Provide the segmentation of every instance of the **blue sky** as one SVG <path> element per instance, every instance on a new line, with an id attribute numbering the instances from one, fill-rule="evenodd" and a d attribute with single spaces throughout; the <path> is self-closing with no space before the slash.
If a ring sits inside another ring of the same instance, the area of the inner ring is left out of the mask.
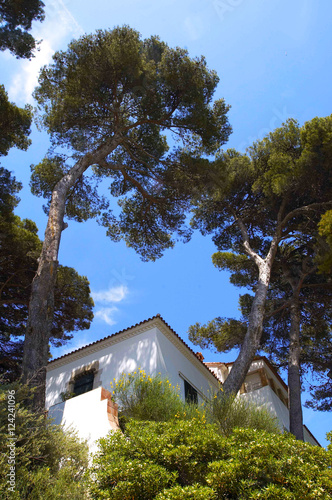
<path id="1" fill-rule="evenodd" d="M 228 116 L 234 132 L 226 146 L 242 150 L 280 125 L 289 117 L 296 118 L 302 124 L 313 117 L 331 115 L 331 55 L 332 37 L 330 25 L 332 3 L 327 0 L 292 0 L 163 0 L 123 0 L 119 2 L 107 0 L 46 0 L 46 18 L 43 24 L 35 23 L 33 29 L 35 37 L 43 40 L 37 55 L 31 62 L 18 60 L 6 52 L 0 54 L 1 77 L 11 100 L 22 106 L 26 103 L 34 104 L 31 94 L 37 82 L 39 68 L 50 61 L 55 50 L 64 50 L 69 42 L 82 34 L 126 24 L 136 29 L 145 37 L 157 35 L 171 46 L 186 47 L 192 57 L 205 55 L 209 68 L 217 71 L 221 80 L 214 98 L 223 97 L 232 107 Z M 124 243 L 114 243 L 107 238 L 104 230 L 93 221 L 82 224 L 70 222 L 67 230 L 63 232 L 59 259 L 61 264 L 75 267 L 79 273 L 88 277 L 95 300 L 95 318 L 89 331 L 79 332 L 67 347 L 52 351 L 55 357 L 160 313 L 175 331 L 186 341 L 188 326 L 198 321 L 203 323 L 217 316 L 238 317 L 238 290 L 228 283 L 228 273 L 216 271 L 211 262 L 211 256 L 215 249 L 209 238 L 195 234 L 191 241 L 185 245 L 180 243 L 155 263 L 143 263 L 132 249 L 128 249 Z M 39 162 L 47 151 L 48 137 L 34 128 L 31 136 L 32 144 L 27 152 L 13 150 L 1 163 L 15 174 L 24 186 L 16 214 L 36 221 L 42 239 L 47 217 L 42 212 L 43 201 L 31 195 L 29 188 L 30 164 Z M 321 443 L 325 445 L 325 433 L 332 428 L 330 415 L 304 409 L 304 421 Z M 221 355 L 206 351 L 204 355 L 206 360 L 230 361 L 235 359 L 236 352 Z"/>

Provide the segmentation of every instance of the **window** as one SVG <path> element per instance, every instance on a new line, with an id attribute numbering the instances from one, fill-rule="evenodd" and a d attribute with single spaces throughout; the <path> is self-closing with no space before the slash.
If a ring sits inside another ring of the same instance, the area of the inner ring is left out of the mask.
<path id="1" fill-rule="evenodd" d="M 193 387 L 185 380 L 184 379 L 185 397 L 186 402 L 194 403 L 197 404 L 198 402 L 198 397 L 197 390 Z"/>
<path id="2" fill-rule="evenodd" d="M 77 396 L 85 393 L 92 390 L 93 388 L 94 377 L 94 373 L 93 371 L 89 371 L 82 374 L 76 377 L 74 383 L 73 392 L 75 396 Z"/>

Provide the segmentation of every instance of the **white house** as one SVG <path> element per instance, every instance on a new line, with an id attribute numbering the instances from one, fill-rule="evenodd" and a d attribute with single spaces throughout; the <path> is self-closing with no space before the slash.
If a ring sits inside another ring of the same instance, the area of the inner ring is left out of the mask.
<path id="1" fill-rule="evenodd" d="M 118 428 L 117 415 L 117 406 L 112 402 L 110 390 L 111 381 L 119 379 L 122 373 L 129 373 L 141 368 L 148 374 L 153 375 L 160 373 L 168 378 L 173 385 L 179 385 L 182 397 L 198 402 L 209 396 L 210 388 L 218 390 L 220 382 L 223 383 L 231 368 L 231 363 L 204 363 L 202 355 L 193 351 L 159 315 L 154 317 L 49 362 L 47 370 L 46 397 L 46 406 L 55 422 L 76 428 L 80 437 L 88 439 L 91 451 L 95 449 L 95 440 L 106 435 L 109 430 Z M 253 362 L 240 395 L 254 401 L 259 405 L 264 405 L 277 415 L 282 426 L 289 430 L 287 387 L 266 358 L 259 358 Z M 318 444 L 313 436 L 306 430 L 306 440 L 314 444 Z M 77 396 L 66 400 L 66 395 L 73 393 Z"/>

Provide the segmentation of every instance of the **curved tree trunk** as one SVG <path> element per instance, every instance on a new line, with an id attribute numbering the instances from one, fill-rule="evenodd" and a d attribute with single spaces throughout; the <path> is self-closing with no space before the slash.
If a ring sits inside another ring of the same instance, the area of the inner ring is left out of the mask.
<path id="1" fill-rule="evenodd" d="M 241 232 L 244 248 L 247 254 L 255 263 L 258 269 L 258 281 L 256 291 L 249 318 L 248 328 L 238 356 L 232 367 L 231 371 L 223 385 L 223 390 L 226 395 L 237 394 L 245 380 L 248 371 L 260 344 L 263 328 L 266 298 L 270 282 L 272 268 L 280 240 L 283 227 L 287 221 L 284 217 L 284 212 L 287 198 L 284 198 L 279 208 L 276 227 L 268 252 L 264 260 L 251 248 L 249 236 L 245 225 L 242 219 L 234 215 L 237 224 Z"/>
<path id="2" fill-rule="evenodd" d="M 102 160 L 120 144 L 122 138 L 114 136 L 109 142 L 104 144 L 92 153 L 86 153 L 56 185 L 53 191 L 48 220 L 41 254 L 39 260 L 38 269 L 33 281 L 29 305 L 29 313 L 24 345 L 23 364 L 23 382 L 35 388 L 33 404 L 34 408 L 43 408 L 45 404 L 45 394 L 46 368 L 48 360 L 49 343 L 54 313 L 54 293 L 58 263 L 58 256 L 61 234 L 63 228 L 67 194 L 69 190 L 92 164 Z"/>
<path id="3" fill-rule="evenodd" d="M 303 419 L 301 399 L 301 388 L 300 365 L 300 318 L 299 295 L 298 290 L 293 290 L 293 295 L 290 308 L 291 314 L 290 343 L 289 351 L 288 370 L 289 409 L 290 423 L 290 432 L 298 439 L 304 441 L 303 426 Z"/>
<path id="4" fill-rule="evenodd" d="M 259 347 L 262 333 L 266 298 L 270 280 L 272 266 L 277 249 L 277 238 L 271 244 L 270 250 L 266 259 L 257 258 L 257 255 L 252 257 L 258 267 L 259 273 L 259 277 L 255 295 L 250 314 L 248 327 L 244 341 L 241 346 L 239 355 L 234 363 L 230 372 L 223 385 L 223 390 L 226 395 L 237 394 L 243 384 L 248 371 L 255 355 Z"/>

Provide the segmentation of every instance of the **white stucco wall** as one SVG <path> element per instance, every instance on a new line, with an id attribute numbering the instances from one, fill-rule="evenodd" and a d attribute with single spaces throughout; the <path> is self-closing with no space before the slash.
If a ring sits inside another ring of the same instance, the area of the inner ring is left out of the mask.
<path id="1" fill-rule="evenodd" d="M 282 429 L 289 430 L 289 413 L 288 409 L 274 392 L 270 386 L 265 386 L 247 393 L 241 395 L 241 397 L 249 401 L 254 403 L 258 406 L 262 406 L 268 410 L 274 415 L 278 417 Z"/>
<path id="2" fill-rule="evenodd" d="M 74 398 L 58 404 L 51 407 L 49 411 L 49 417 L 54 420 L 55 424 L 61 424 L 67 429 L 71 429 L 76 432 L 79 438 L 83 440 L 87 440 L 90 452 L 94 453 L 98 448 L 96 442 L 99 439 L 106 436 L 109 431 L 113 430 L 109 422 L 107 414 L 107 399 L 101 400 L 101 387 L 81 395 Z"/>
<path id="3" fill-rule="evenodd" d="M 227 377 L 228 373 L 228 371 L 226 367 L 224 365 L 224 369 L 222 371 L 221 367 L 207 363 L 206 364 L 209 368 L 216 376 L 221 382 L 222 383 L 224 383 Z"/>
<path id="4" fill-rule="evenodd" d="M 174 385 L 179 384 L 182 398 L 184 399 L 185 395 L 184 390 L 184 379 L 186 379 L 198 392 L 199 399 L 202 396 L 208 397 L 212 387 L 216 390 L 218 389 L 218 381 L 208 373 L 206 369 L 201 363 L 197 362 L 193 363 L 193 360 L 196 361 L 191 355 L 189 360 L 184 353 L 186 350 L 185 345 L 181 351 L 157 328 L 157 333 L 158 358 L 160 361 L 160 369 L 161 373 L 167 375 L 170 381 Z"/>
<path id="5" fill-rule="evenodd" d="M 184 398 L 184 383 L 180 373 L 200 392 L 207 395 L 210 386 L 217 383 L 216 379 L 209 372 L 195 357 L 188 349 L 173 333 L 169 333 L 162 323 L 160 328 L 153 326 L 145 331 L 136 333 L 127 338 L 122 334 L 112 340 L 112 344 L 102 349 L 83 355 L 85 351 L 76 353 L 49 365 L 47 374 L 46 391 L 46 408 L 61 402 L 61 393 L 68 391 L 68 384 L 72 376 L 73 370 L 84 367 L 97 360 L 99 361 L 99 370 L 95 379 L 94 388 L 99 385 L 110 391 L 110 382 L 114 379 L 119 379 L 122 373 L 132 372 L 139 368 L 144 369 L 149 374 L 153 375 L 159 372 L 163 375 L 168 376 L 173 385 L 179 384 Z M 74 358 L 78 356 L 83 356 L 78 359 Z M 62 366 L 56 366 L 59 362 Z"/>
<path id="6" fill-rule="evenodd" d="M 107 347 L 79 358 L 71 360 L 72 356 L 68 357 L 63 365 L 52 369 L 52 365 L 48 368 L 46 388 L 46 408 L 62 401 L 59 394 L 66 391 L 72 375 L 73 370 L 84 367 L 97 359 L 99 362 L 99 371 L 97 379 L 98 384 L 106 389 L 110 391 L 110 383 L 114 378 L 118 379 L 124 371 L 127 373 L 135 370 L 139 367 L 143 368 L 148 373 L 155 374 L 160 363 L 157 358 L 156 328 L 152 329 L 135 336 L 119 341 Z"/>
<path id="7" fill-rule="evenodd" d="M 307 429 L 304 425 L 303 431 L 304 435 L 304 441 L 309 443 L 313 445 L 320 445 L 316 439 L 313 436 Z"/>

